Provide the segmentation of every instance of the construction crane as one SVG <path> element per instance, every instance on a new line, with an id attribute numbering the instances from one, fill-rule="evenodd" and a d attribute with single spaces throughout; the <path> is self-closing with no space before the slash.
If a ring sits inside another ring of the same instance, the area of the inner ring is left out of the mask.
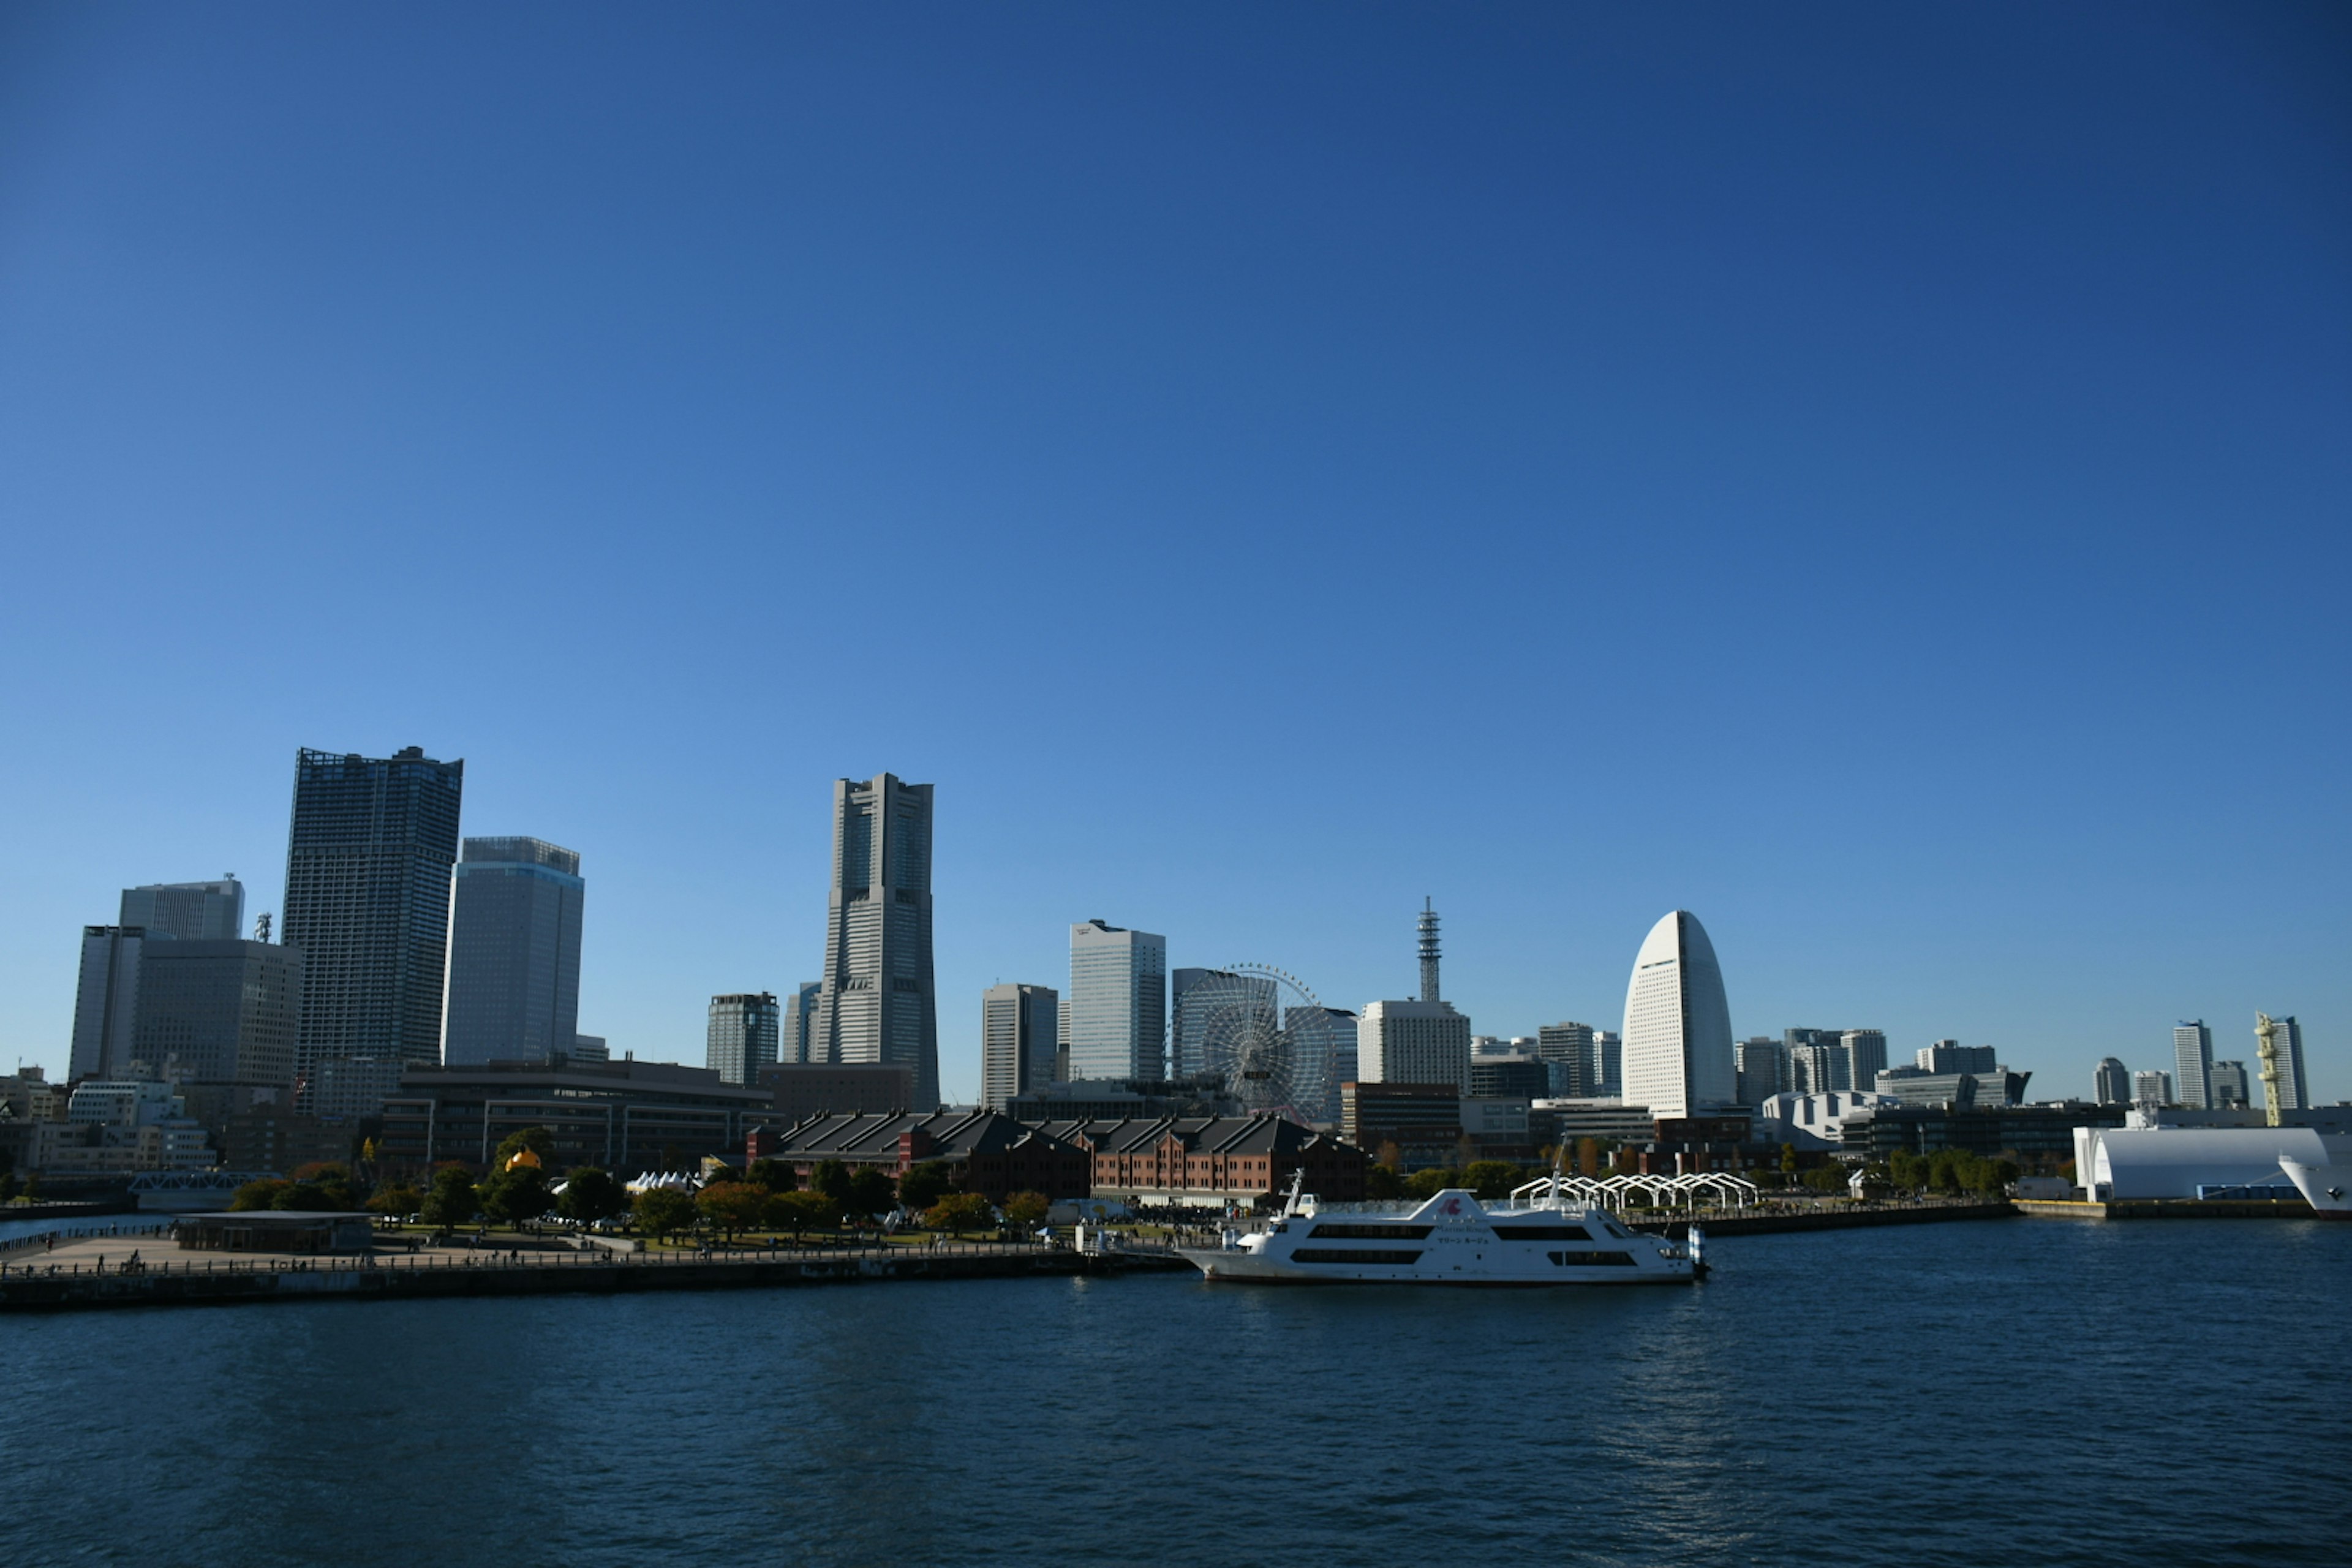
<path id="1" fill-rule="evenodd" d="M 2265 1098 L 2266 1125 L 2275 1127 L 2282 1126 L 2282 1108 L 2280 1088 L 2280 1068 L 2277 1043 L 2278 1026 L 2267 1014 L 2258 1012 L 2255 1030 L 2258 1039 L 2259 1074 Z"/>

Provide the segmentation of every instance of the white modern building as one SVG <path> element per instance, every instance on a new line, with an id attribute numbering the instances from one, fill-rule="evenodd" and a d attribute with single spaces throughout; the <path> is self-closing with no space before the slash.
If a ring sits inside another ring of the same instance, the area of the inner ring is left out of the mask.
<path id="1" fill-rule="evenodd" d="M 1806 1151 L 1842 1148 L 1843 1122 L 1848 1116 L 1901 1103 L 1896 1097 L 1872 1092 L 1842 1090 L 1810 1094 L 1792 1092 L 1771 1095 L 1760 1100 L 1752 1135 L 1756 1141 L 1770 1144 L 1789 1143 Z"/>
<path id="2" fill-rule="evenodd" d="M 1656 1119 L 1680 1119 L 1738 1104 L 1738 1081 L 1727 1003 L 1717 958 L 1700 922 L 1689 911 L 1675 910 L 1655 923 L 1639 949 L 1629 984 L 1623 1031 L 1623 1100 L 1646 1105 Z"/>
<path id="3" fill-rule="evenodd" d="M 1168 972 L 1165 936 L 1113 926 L 1097 918 L 1071 926 L 1070 986 L 1067 994 L 1068 1036 L 1067 1077 L 1072 1079 L 1160 1079 L 1166 1036 Z"/>
<path id="4" fill-rule="evenodd" d="M 2175 1098 L 2172 1076 L 2169 1072 L 2158 1069 L 2146 1069 L 2133 1074 L 2133 1100 L 2136 1104 L 2146 1106 L 2163 1106 L 2179 1104 Z"/>
<path id="5" fill-rule="evenodd" d="M 2179 1105 L 2203 1110 L 2213 1103 L 2211 1090 L 2212 1047 L 2210 1031 L 2201 1019 L 2179 1023 L 2172 1033 L 2176 1062 L 2172 1082 Z"/>
<path id="6" fill-rule="evenodd" d="M 2129 1069 L 2120 1059 L 2111 1056 L 2102 1058 L 2095 1072 L 2095 1102 L 2101 1105 L 2116 1105 L 2130 1104 L 2132 1098 L 2132 1088 Z"/>
<path id="7" fill-rule="evenodd" d="M 2157 1126 L 2119 1128 L 2077 1128 L 2074 1131 L 2078 1178 L 2092 1199 L 2102 1201 L 2200 1197 L 2200 1188 L 2290 1185 L 2278 1160 L 2284 1155 L 2313 1167 L 2330 1164 L 2333 1152 L 2352 1153 L 2352 1139 L 2330 1139 L 2310 1127 L 2208 1128 Z"/>
<path id="8" fill-rule="evenodd" d="M 1370 1002 L 1358 1017 L 1356 1079 L 1368 1083 L 1454 1084 L 1465 1095 L 1470 1090 L 1471 1019 L 1444 1001 L 1391 1000 Z"/>

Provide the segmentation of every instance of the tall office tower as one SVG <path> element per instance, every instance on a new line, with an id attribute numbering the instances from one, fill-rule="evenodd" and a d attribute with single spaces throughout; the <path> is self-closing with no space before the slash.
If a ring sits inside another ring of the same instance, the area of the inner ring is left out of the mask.
<path id="1" fill-rule="evenodd" d="M 299 949 L 232 938 L 217 940 L 176 940 L 148 943 L 140 961 L 138 1003 L 131 1057 L 187 1086 L 205 1084 L 291 1088 L 294 1083 L 304 957 Z"/>
<path id="2" fill-rule="evenodd" d="M 2181 1106 L 2202 1109 L 2211 1105 L 2211 1033 L 2202 1020 L 2179 1022 L 2172 1034 L 2175 1055 L 2174 1082 Z"/>
<path id="3" fill-rule="evenodd" d="M 149 942 L 144 927 L 85 926 L 82 931 L 80 964 L 68 1069 L 69 1082 L 94 1076 L 112 1076 L 132 1058 L 142 952 Z"/>
<path id="4" fill-rule="evenodd" d="M 1270 1035 L 1279 1028 L 1276 983 L 1271 978 L 1204 968 L 1182 968 L 1172 971 L 1169 1034 L 1169 1074 L 1178 1079 L 1210 1071 L 1215 1065 L 1208 1058 L 1212 1040 L 1220 1036 L 1231 1040 L 1244 1029 L 1262 1029 Z"/>
<path id="5" fill-rule="evenodd" d="M 812 1045 L 822 985 L 821 982 L 809 982 L 797 986 L 784 1000 L 779 1050 L 779 1061 L 793 1064 L 806 1064 L 814 1060 Z"/>
<path id="6" fill-rule="evenodd" d="M 603 1063 L 610 1060 L 609 1044 L 605 1037 L 583 1034 L 574 1031 L 570 1057 L 573 1061 Z"/>
<path id="7" fill-rule="evenodd" d="M 1840 1052 L 1843 1059 L 1847 1084 L 1853 1090 L 1868 1092 L 1874 1089 L 1877 1076 L 1887 1065 L 1885 1036 L 1883 1031 L 1873 1029 L 1853 1029 L 1843 1032 L 1839 1040 Z"/>
<path id="8" fill-rule="evenodd" d="M 2175 1104 L 2173 1077 L 2168 1071 L 2151 1069 L 2136 1072 L 2133 1076 L 2133 1100 L 2138 1105 L 2150 1108 Z"/>
<path id="9" fill-rule="evenodd" d="M 932 942 L 933 785 L 906 784 L 886 772 L 866 782 L 838 780 L 834 792 L 833 860 L 824 960 L 809 1047 L 812 1062 L 897 1064 L 912 1069 L 917 1106 L 938 1105 L 939 1082 Z"/>
<path id="10" fill-rule="evenodd" d="M 1843 1048 L 1843 1031 L 1813 1028 L 1789 1028 L 1784 1033 L 1784 1041 L 1793 1059 L 1800 1047 L 1817 1048 L 1819 1056 L 1806 1058 L 1815 1064 L 1811 1069 L 1814 1087 L 1803 1092 L 1813 1093 L 1847 1090 L 1857 1087 L 1850 1076 L 1851 1065 Z"/>
<path id="11" fill-rule="evenodd" d="M 2218 1060 L 2211 1064 L 2210 1082 L 2213 1108 L 2244 1108 L 2250 1106 L 2251 1079 L 2243 1060 Z"/>
<path id="12" fill-rule="evenodd" d="M 310 1063 L 327 1057 L 371 1058 L 427 1066 L 439 1062 L 452 871 L 458 849 L 463 762 L 436 762 L 412 746 L 383 760 L 302 748 L 298 756 L 280 941 L 303 952 L 303 994 L 296 1066 L 299 1083 L 307 1080 Z"/>
<path id="13" fill-rule="evenodd" d="M 233 876 L 208 882 L 146 885 L 122 890 L 119 924 L 144 928 L 151 936 L 178 940 L 238 940 L 243 934 L 244 889 Z"/>
<path id="14" fill-rule="evenodd" d="M 1799 1094 L 1811 1095 L 1831 1092 L 1843 1086 L 1836 1082 L 1837 1053 L 1830 1047 L 1813 1043 L 1784 1045 L 1789 1066 L 1791 1090 Z"/>
<path id="15" fill-rule="evenodd" d="M 1461 1095 L 1471 1092 L 1471 1020 L 1444 1001 L 1392 1000 L 1370 1002 L 1358 1016 L 1358 1082 L 1454 1085 Z"/>
<path id="16" fill-rule="evenodd" d="M 1601 1078 L 1594 1027 L 1576 1021 L 1539 1026 L 1537 1051 L 1540 1058 L 1564 1070 L 1555 1075 L 1559 1094 L 1570 1098 L 1591 1098 L 1599 1095 Z"/>
<path id="17" fill-rule="evenodd" d="M 1946 1038 L 1915 1052 L 1916 1064 L 1919 1069 L 1933 1074 L 1989 1073 L 1998 1069 L 1998 1051 L 1991 1046 L 1963 1047 L 1954 1039 Z"/>
<path id="18" fill-rule="evenodd" d="M 706 1066 L 728 1084 L 757 1085 L 761 1068 L 776 1064 L 782 1010 L 773 993 L 714 994 L 709 1005 Z"/>
<path id="19" fill-rule="evenodd" d="M 1655 1119 L 1683 1118 L 1738 1103 L 1737 1072 L 1727 999 L 1719 964 L 1707 935 L 1695 915 L 1677 910 L 1662 918 L 1643 939 L 1630 978 L 1625 1009 L 1623 1099 L 1646 1107 Z"/>
<path id="20" fill-rule="evenodd" d="M 2133 1098 L 2131 1075 L 2124 1063 L 2111 1056 L 2102 1058 L 2095 1072 L 2095 1100 L 2098 1105 L 2122 1105 L 2131 1103 Z"/>
<path id="21" fill-rule="evenodd" d="M 1751 1109 L 1760 1107 L 1764 1100 L 1778 1093 L 1790 1092 L 1792 1087 L 1789 1049 L 1781 1041 L 1767 1037 L 1755 1037 L 1734 1044 L 1735 1069 L 1739 1102 Z"/>
<path id="22" fill-rule="evenodd" d="M 1425 898 L 1424 909 L 1418 920 L 1418 940 L 1421 991 L 1420 1001 L 1433 1004 L 1441 1001 L 1440 976 L 1439 918 L 1434 913 L 1430 900 Z"/>
<path id="23" fill-rule="evenodd" d="M 1618 1033 L 1596 1028 L 1594 1048 L 1596 1060 L 1599 1065 L 1600 1081 L 1598 1092 L 1600 1097 L 1622 1099 L 1623 1091 L 1623 1066 L 1622 1037 Z"/>
<path id="24" fill-rule="evenodd" d="M 1118 928 L 1096 918 L 1071 927 L 1068 1077 L 1074 1080 L 1158 1079 L 1162 1075 L 1167 1012 L 1166 942 L 1164 936 Z"/>
<path id="25" fill-rule="evenodd" d="M 1039 1089 L 1051 1080 L 1056 1051 L 1060 1008 L 1058 993 L 1051 987 L 1022 984 L 1000 984 L 983 992 L 982 1109 L 1002 1112 L 1013 1097 Z"/>
<path id="26" fill-rule="evenodd" d="M 2274 1017 L 2279 1101 L 2281 1110 L 2306 1110 L 2311 1104 L 2307 1082 L 2300 1026 L 2295 1016 Z"/>
<path id="27" fill-rule="evenodd" d="M 1065 1082 L 1070 1079 L 1070 1046 L 1071 1009 L 1066 1002 L 1059 1008 L 1056 1030 L 1056 1051 L 1053 1077 L 1054 1082 Z"/>
<path id="28" fill-rule="evenodd" d="M 456 870 L 443 1062 L 450 1066 L 477 1066 L 494 1060 L 544 1061 L 556 1055 L 572 1056 L 576 1031 L 584 887 L 578 853 L 532 837 L 466 837 Z"/>
<path id="29" fill-rule="evenodd" d="M 1288 1037 L 1295 1041 L 1321 1037 L 1331 1053 L 1328 1063 L 1327 1091 L 1322 1108 L 1313 1113 L 1318 1121 L 1337 1123 L 1340 1113 L 1342 1083 L 1357 1079 L 1359 1068 L 1359 1017 L 1350 1010 L 1298 1005 L 1286 1010 L 1282 1025 Z"/>

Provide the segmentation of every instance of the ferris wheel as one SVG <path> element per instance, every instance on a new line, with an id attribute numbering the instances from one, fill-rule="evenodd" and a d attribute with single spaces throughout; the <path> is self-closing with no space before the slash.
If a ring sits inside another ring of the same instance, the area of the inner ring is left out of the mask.
<path id="1" fill-rule="evenodd" d="M 1223 1094 L 1253 1113 L 1276 1113 L 1304 1122 L 1328 1120 L 1341 1030 L 1345 1027 L 1297 977 L 1268 964 L 1239 963 L 1204 974 L 1178 996 L 1171 1026 L 1171 1058 L 1180 1074 L 1214 1076 Z"/>

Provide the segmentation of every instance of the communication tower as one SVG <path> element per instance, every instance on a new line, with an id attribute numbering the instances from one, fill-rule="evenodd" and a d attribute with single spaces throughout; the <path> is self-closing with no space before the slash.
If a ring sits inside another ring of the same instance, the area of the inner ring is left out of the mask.
<path id="1" fill-rule="evenodd" d="M 1425 897 L 1424 909 L 1418 920 L 1421 1002 L 1434 1003 L 1441 1000 L 1439 971 L 1440 965 L 1439 919 L 1433 911 L 1431 900 Z"/>

